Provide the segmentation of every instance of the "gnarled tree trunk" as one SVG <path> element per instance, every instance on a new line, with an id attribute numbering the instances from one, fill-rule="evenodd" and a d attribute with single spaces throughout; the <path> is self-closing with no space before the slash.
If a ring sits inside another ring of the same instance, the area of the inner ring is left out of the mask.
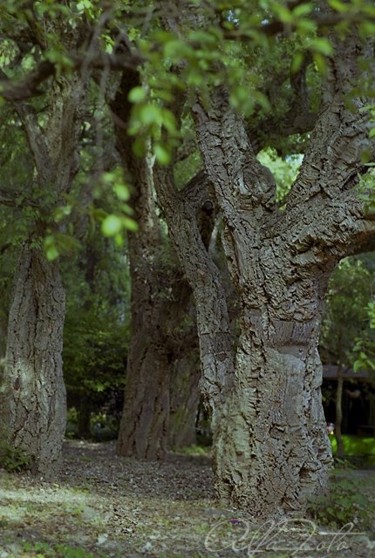
<path id="1" fill-rule="evenodd" d="M 303 509 L 307 496 L 319 493 L 327 486 L 331 455 L 321 399 L 322 368 L 317 348 L 319 336 L 323 299 L 330 274 L 341 257 L 373 247 L 375 236 L 375 224 L 357 190 L 359 173 L 367 172 L 361 161 L 361 152 L 375 153 L 374 142 L 368 138 L 368 117 L 349 109 L 344 100 L 359 76 L 358 55 L 362 46 L 356 37 L 346 37 L 345 42 L 336 41 L 337 51 L 325 84 L 324 103 L 306 152 L 301 171 L 288 197 L 285 209 L 281 211 L 275 202 L 275 184 L 271 173 L 258 162 L 244 123 L 230 106 L 225 89 L 219 87 L 212 93 L 211 104 L 197 102 L 194 111 L 198 139 L 208 181 L 213 189 L 205 188 L 204 176 L 196 185 L 193 180 L 183 193 L 176 192 L 172 169 L 159 168 L 155 171 L 158 196 L 182 265 L 194 292 L 203 376 L 202 387 L 212 411 L 212 424 L 217 492 L 224 501 L 244 509 L 257 518 Z M 238 298 L 237 338 L 231 328 L 225 291 L 217 269 L 199 231 L 196 214 L 204 204 L 205 195 L 219 208 L 224 225 L 223 244 L 229 270 Z M 363 100 L 356 99 L 354 105 L 363 108 Z"/>
<path id="2" fill-rule="evenodd" d="M 21 250 L 18 267 L 15 273 L 15 285 L 9 319 L 5 370 L 1 396 L 4 403 L 0 410 L 5 439 L 24 454 L 26 460 L 31 462 L 33 473 L 51 476 L 57 471 L 64 437 L 66 412 L 66 398 L 62 368 L 63 325 L 65 316 L 65 297 L 57 262 L 49 262 L 39 247 L 49 227 L 59 229 L 51 216 L 55 208 L 65 202 L 65 197 L 79 168 L 79 143 L 81 131 L 81 107 L 86 91 L 86 83 L 83 76 L 56 79 L 51 84 L 45 110 L 42 127 L 36 110 L 29 103 L 16 103 L 15 108 L 26 134 L 35 167 L 35 177 L 31 184 L 30 198 L 36 192 L 34 203 L 38 216 L 30 227 L 28 238 Z"/>
<path id="3" fill-rule="evenodd" d="M 137 232 L 129 235 L 128 247 L 131 284 L 131 336 L 127 366 L 123 411 L 117 445 L 118 454 L 148 459 L 162 458 L 170 446 L 171 381 L 177 383 L 186 373 L 186 369 L 180 374 L 176 364 L 182 353 L 190 351 L 192 342 L 196 342 L 196 330 L 188 332 L 186 340 L 183 324 L 191 300 L 191 291 L 182 277 L 177 262 L 175 267 L 163 263 L 163 253 L 169 250 L 167 242 L 163 237 L 156 209 L 153 179 L 153 162 L 150 157 L 138 158 L 133 153 L 133 140 L 126 135 L 131 107 L 127 97 L 128 91 L 139 83 L 139 76 L 137 71 L 127 71 L 124 75 L 117 94 L 110 106 L 115 116 L 117 147 L 125 170 L 133 187 L 132 204 L 139 227 Z M 185 392 L 176 406 L 176 398 L 172 402 L 172 413 L 185 414 L 184 420 L 193 412 L 193 419 L 189 416 L 189 425 L 194 418 L 194 386 L 199 369 L 189 367 L 188 374 L 193 374 L 196 378 L 185 378 Z M 185 423 L 181 428 L 181 433 L 186 427 Z M 176 440 L 176 432 L 171 439 Z"/>
<path id="4" fill-rule="evenodd" d="M 56 472 L 61 454 L 61 443 L 65 430 L 66 418 L 65 389 L 63 380 L 61 355 L 65 309 L 65 296 L 58 268 L 55 263 L 47 262 L 40 249 L 24 244 L 20 254 L 9 319 L 4 380 L 1 395 L 0 419 L 2 436 L 12 449 L 21 452 L 32 467 L 32 471 L 48 476 Z"/>
<path id="5" fill-rule="evenodd" d="M 257 296 L 244 296 L 241 300 L 240 334 L 236 349 L 234 382 L 227 394 L 214 429 L 214 446 L 218 493 L 224 500 L 249 509 L 254 516 L 269 516 L 276 512 L 298 510 L 304 497 L 317 492 L 326 485 L 331 456 L 321 400 L 322 367 L 317 349 L 323 288 L 319 284 L 322 279 L 319 275 L 311 282 L 309 291 L 307 284 L 301 285 L 300 294 L 296 284 L 289 299 L 280 300 L 280 276 L 291 271 L 274 256 L 270 260 L 266 250 L 259 250 L 266 258 L 257 262 L 258 253 L 253 253 L 252 266 L 262 270 L 262 288 L 267 295 L 266 300 L 254 284 L 249 293 L 258 291 Z"/>
<path id="6" fill-rule="evenodd" d="M 165 301 L 158 299 L 159 287 L 156 276 L 152 269 L 153 247 L 143 245 L 143 236 L 141 232 L 139 237 L 129 238 L 129 256 L 132 294 L 131 299 L 131 337 L 127 364 L 126 383 L 124 394 L 124 404 L 117 446 L 118 452 L 123 455 L 152 459 L 163 457 L 167 448 L 167 437 L 169 414 L 169 376 L 170 366 L 164 338 Z M 146 241 L 152 239 L 146 235 Z"/>

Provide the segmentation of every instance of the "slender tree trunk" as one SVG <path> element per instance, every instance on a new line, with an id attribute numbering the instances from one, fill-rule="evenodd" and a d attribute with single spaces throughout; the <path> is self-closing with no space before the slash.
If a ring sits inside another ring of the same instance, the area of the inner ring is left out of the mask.
<path id="1" fill-rule="evenodd" d="M 343 387 L 344 378 L 343 377 L 343 368 L 341 364 L 339 364 L 337 372 L 337 379 L 336 396 L 335 403 L 336 411 L 334 432 L 337 444 L 337 448 L 336 455 L 339 459 L 344 457 L 344 447 L 342 435 L 342 428 L 343 414 L 342 409 Z"/>
<path id="2" fill-rule="evenodd" d="M 9 315 L 8 336 L 4 382 L 1 394 L 0 420 L 2 435 L 13 448 L 22 452 L 30 462 L 33 472 L 48 476 L 53 475 L 58 467 L 66 421 L 66 399 L 63 379 L 61 354 L 65 305 L 65 296 L 59 272 L 56 264 L 47 262 L 40 250 L 25 244 L 21 251 L 16 276 L 13 299 Z"/>
<path id="3" fill-rule="evenodd" d="M 84 394 L 80 394 L 79 402 L 76 409 L 77 411 L 77 434 L 78 438 L 83 439 L 91 439 L 91 409 L 92 405 L 88 399 Z"/>
<path id="4" fill-rule="evenodd" d="M 188 446 L 196 444 L 196 423 L 199 401 L 199 391 L 200 369 L 199 356 L 197 346 L 194 349 L 179 357 L 177 359 L 172 371 L 170 385 L 170 419 L 168 437 L 168 444 L 170 448 L 174 449 Z"/>

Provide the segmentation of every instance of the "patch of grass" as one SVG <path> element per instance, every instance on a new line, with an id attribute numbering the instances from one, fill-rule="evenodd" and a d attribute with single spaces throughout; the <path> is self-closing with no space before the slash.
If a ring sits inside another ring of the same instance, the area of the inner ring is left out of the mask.
<path id="1" fill-rule="evenodd" d="M 210 448 L 197 445 L 191 445 L 191 446 L 180 448 L 174 452 L 177 454 L 192 456 L 203 456 L 210 457 Z"/>
<path id="2" fill-rule="evenodd" d="M 375 515 L 375 502 L 373 497 L 371 498 L 374 488 L 374 482 L 372 478 L 367 482 L 358 483 L 358 479 L 354 480 L 339 472 L 332 476 L 329 494 L 324 496 L 312 499 L 308 506 L 308 514 L 318 523 L 332 528 L 339 529 L 351 523 L 358 529 L 367 532 L 373 530 Z"/>
<path id="3" fill-rule="evenodd" d="M 16 472 L 29 469 L 32 465 L 32 461 L 31 457 L 21 450 L 12 446 L 7 442 L 3 440 L 0 440 L 0 465 L 5 471 L 10 472 Z"/>
<path id="4" fill-rule="evenodd" d="M 344 453 L 349 456 L 359 456 L 363 455 L 370 456 L 375 456 L 375 437 L 364 437 L 352 435 L 343 435 Z M 330 439 L 333 453 L 335 454 L 337 449 L 337 444 L 336 440 L 334 436 L 330 436 Z"/>
<path id="5" fill-rule="evenodd" d="M 48 543 L 41 542 L 33 543 L 25 542 L 22 546 L 22 558 L 101 558 L 96 553 L 96 556 L 82 547 L 78 547 L 67 545 L 58 544 L 53 546 Z"/>

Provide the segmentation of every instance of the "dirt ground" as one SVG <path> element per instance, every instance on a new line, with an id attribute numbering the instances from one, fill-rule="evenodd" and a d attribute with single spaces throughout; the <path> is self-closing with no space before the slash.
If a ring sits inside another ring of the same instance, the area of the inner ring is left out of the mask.
<path id="1" fill-rule="evenodd" d="M 301 557 L 332 558 L 345 557 L 368 558 L 375 556 L 375 471 L 350 471 L 347 475 L 367 494 L 372 491 L 374 508 L 368 511 L 374 522 L 366 532 L 350 522 L 340 530 L 322 526 L 306 518 L 296 517 L 255 526 L 251 524 L 245 514 L 220 506 L 215 499 L 210 461 L 207 456 L 171 455 L 163 462 L 144 462 L 116 456 L 114 442 L 96 443 L 67 441 L 64 448 L 64 464 L 59 478 L 53 483 L 31 477 L 26 473 L 14 475 L 0 469 L 0 558 L 141 558 L 204 558 L 271 557 L 278 558 Z"/>

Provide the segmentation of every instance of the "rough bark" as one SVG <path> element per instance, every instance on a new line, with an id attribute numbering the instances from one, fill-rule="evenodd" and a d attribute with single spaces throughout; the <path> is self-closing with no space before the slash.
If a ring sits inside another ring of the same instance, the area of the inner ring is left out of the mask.
<path id="1" fill-rule="evenodd" d="M 142 237 L 129 239 L 129 259 L 132 289 L 131 302 L 131 326 L 132 330 L 127 365 L 126 385 L 124 395 L 124 405 L 118 440 L 117 449 L 120 454 L 152 459 L 163 457 L 167 447 L 167 438 L 169 411 L 169 366 L 167 350 L 164 341 L 165 301 L 158 299 L 159 286 L 152 268 L 152 246 L 141 244 Z M 150 239 L 146 234 L 146 239 Z"/>
<path id="2" fill-rule="evenodd" d="M 21 252 L 17 270 L 12 304 L 10 310 L 4 380 L 1 395 L 1 436 L 14 450 L 22 452 L 30 463 L 33 472 L 51 476 L 58 468 L 66 419 L 65 392 L 62 371 L 62 342 L 65 305 L 65 295 L 57 265 L 47 262 L 39 249 L 32 248 L 26 243 Z"/>
<path id="3" fill-rule="evenodd" d="M 224 284 L 221 280 L 221 273 L 210 253 L 199 223 L 199 215 L 206 202 L 213 200 L 211 188 L 207 188 L 206 174 L 200 173 L 192 179 L 182 192 L 176 192 L 171 168 L 157 167 L 155 171 L 155 186 L 168 226 L 170 235 L 175 245 L 184 272 L 193 290 L 197 319 L 201 364 L 205 374 L 204 380 L 200 385 L 204 398 L 211 408 L 213 422 L 216 421 L 218 410 L 224 399 L 227 386 L 231 384 L 234 366 L 233 338 Z"/>
<path id="4" fill-rule="evenodd" d="M 85 80 L 81 77 L 57 78 L 51 85 L 44 115 L 44 126 L 40 125 L 37 113 L 31 105 L 16 103 L 15 107 L 25 131 L 35 166 L 35 175 L 30 184 L 38 216 L 30 229 L 28 238 L 21 250 L 19 263 L 15 276 L 15 286 L 9 320 L 5 371 L 2 392 L 1 422 L 6 426 L 4 436 L 12 445 L 14 450 L 22 452 L 32 464 L 32 472 L 51 477 L 58 469 L 66 421 L 65 387 L 63 382 L 61 357 L 65 311 L 64 292 L 57 263 L 48 262 L 39 248 L 48 226 L 59 228 L 51 220 L 51 214 L 56 206 L 61 205 L 79 167 L 79 152 L 78 148 L 81 130 L 81 110 L 86 90 Z"/>
<path id="5" fill-rule="evenodd" d="M 364 105 L 357 99 L 354 112 L 348 108 L 345 98 L 358 77 L 358 41 L 353 37 L 345 44 L 337 42 L 337 63 L 332 63 L 332 71 L 327 80 L 325 102 L 298 178 L 284 213 L 280 213 L 274 203 L 274 184 L 269 172 L 256 161 L 242 122 L 226 104 L 224 91 L 216 91 L 209 113 L 198 103 L 195 110 L 198 135 L 207 172 L 214 186 L 225 223 L 223 242 L 233 280 L 241 300 L 240 334 L 236 349 L 234 385 L 227 393 L 214 436 L 218 492 L 223 498 L 248 509 L 256 516 L 297 509 L 302 505 L 305 497 L 318 491 L 327 484 L 327 473 L 331 458 L 320 394 L 322 369 L 317 349 L 323 300 L 330 272 L 341 257 L 354 251 L 359 251 L 374 240 L 375 224 L 366 214 L 355 188 L 362 166 L 360 154 L 366 148 L 373 152 L 373 146 L 368 138 L 368 116 L 358 117 L 357 109 Z"/>
<path id="6" fill-rule="evenodd" d="M 290 194 L 285 211 L 281 212 L 275 204 L 275 184 L 271 173 L 259 164 L 242 120 L 229 106 L 225 89 L 219 88 L 213 92 L 210 105 L 198 101 L 194 109 L 198 140 L 206 172 L 224 223 L 223 244 L 229 270 L 239 298 L 238 339 L 233 343 L 223 284 L 198 229 L 196 215 L 204 190 L 187 188 L 183 195 L 175 192 L 172 171 L 157 169 L 157 191 L 181 262 L 194 291 L 203 375 L 203 389 L 212 409 L 215 465 L 218 493 L 224 500 L 247 510 L 256 518 L 302 509 L 306 497 L 322 491 L 327 484 L 331 455 L 321 400 L 322 365 L 317 351 L 324 295 L 330 274 L 341 257 L 374 245 L 375 225 L 356 190 L 359 175 L 365 171 L 361 161 L 361 152 L 366 149 L 374 155 L 374 142 L 368 139 L 368 114 L 359 111 L 367 101 L 351 98 L 355 110 L 349 109 L 346 97 L 359 77 L 358 53 L 368 50 L 354 37 L 346 37 L 346 43 L 336 41 L 337 51 L 325 85 L 324 103 L 308 148 L 300 174 Z"/>
<path id="7" fill-rule="evenodd" d="M 146 216 L 143 212 L 140 222 L 140 231 L 129 239 L 129 261 L 132 291 L 131 298 L 131 337 L 127 365 L 123 412 L 117 446 L 119 454 L 149 459 L 163 458 L 173 438 L 174 444 L 186 438 L 186 429 L 193 424 L 198 400 L 196 387 L 199 370 L 190 359 L 191 346 L 196 340 L 196 331 L 187 330 L 182 323 L 187 319 L 186 307 L 190 297 L 190 290 L 186 289 L 179 270 L 172 272 L 162 265 L 160 252 L 163 248 L 163 243 L 158 234 L 154 237 L 150 230 L 146 231 L 143 227 Z M 176 399 L 176 389 L 179 385 L 182 389 Z M 179 416 L 177 433 L 176 425 L 174 414 Z M 172 412 L 172 425 L 169 419 Z"/>
<path id="8" fill-rule="evenodd" d="M 153 162 L 148 156 L 142 160 L 133 155 L 132 139 L 127 136 L 126 129 L 129 121 L 130 105 L 127 99 L 127 92 L 140 82 L 138 72 L 128 72 L 124 75 L 115 99 L 111 103 L 116 129 L 116 142 L 122 163 L 133 187 L 132 204 L 139 227 L 137 233 L 129 235 L 128 248 L 131 283 L 131 336 L 127 365 L 123 412 L 118 439 L 117 450 L 120 454 L 148 459 L 163 458 L 170 444 L 170 395 L 171 383 L 179 382 L 187 372 L 197 374 L 196 369 L 181 370 L 177 365 L 183 352 L 190 349 L 189 343 L 181 350 L 184 345 L 182 324 L 187 315 L 191 293 L 181 275 L 177 262 L 175 267 L 163 264 L 163 253 L 169 250 L 163 237 L 156 209 L 152 170 Z M 189 414 L 194 403 L 190 387 L 191 378 L 185 377 L 187 390 L 176 408 L 176 398 L 172 403 L 172 413 Z M 196 340 L 196 331 L 193 336 Z"/>

